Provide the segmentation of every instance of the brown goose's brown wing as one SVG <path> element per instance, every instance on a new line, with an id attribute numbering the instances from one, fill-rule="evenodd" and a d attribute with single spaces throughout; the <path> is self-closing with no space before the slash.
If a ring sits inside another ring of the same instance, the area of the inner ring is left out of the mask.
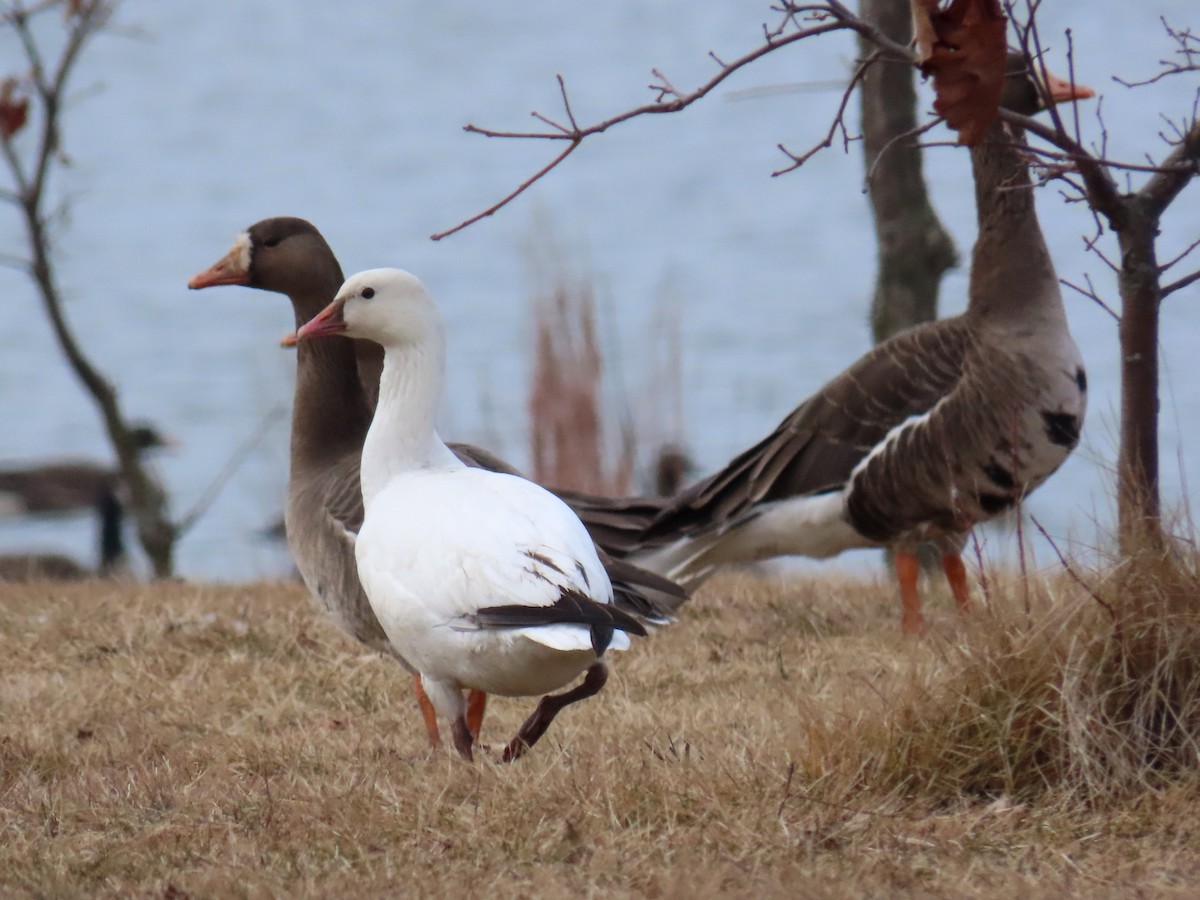
<path id="1" fill-rule="evenodd" d="M 486 450 L 477 446 L 463 443 L 449 443 L 448 446 L 458 459 L 467 466 L 520 477 L 524 477 L 520 471 L 503 460 Z"/>
<path id="2" fill-rule="evenodd" d="M 556 494 L 576 512 L 596 543 L 614 557 L 623 558 L 642 546 L 642 537 L 646 529 L 670 502 L 670 498 L 658 497 L 604 497 L 568 490 L 555 490 Z"/>
<path id="3" fill-rule="evenodd" d="M 615 606 L 635 616 L 641 621 L 655 625 L 667 624 L 675 619 L 675 612 L 690 596 L 687 590 L 670 579 L 621 559 L 616 559 L 597 546 L 600 559 L 605 568 L 613 587 Z"/>
<path id="4" fill-rule="evenodd" d="M 661 546 L 682 536 L 725 527 L 759 503 L 841 489 L 856 466 L 895 426 L 932 408 L 958 382 L 969 337 L 961 318 L 952 318 L 908 330 L 878 345 L 798 407 L 765 439 L 733 459 L 725 468 L 678 494 L 647 527 L 642 546 Z"/>
<path id="5" fill-rule="evenodd" d="M 336 463 L 323 470 L 321 476 L 323 495 L 323 507 L 327 516 L 349 533 L 356 535 L 361 528 L 365 514 L 360 485 L 360 457 L 356 452 L 344 456 Z"/>

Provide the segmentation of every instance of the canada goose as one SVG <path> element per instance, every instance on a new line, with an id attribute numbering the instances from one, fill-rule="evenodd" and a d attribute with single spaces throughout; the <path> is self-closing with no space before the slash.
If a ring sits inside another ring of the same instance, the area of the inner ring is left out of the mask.
<path id="1" fill-rule="evenodd" d="M 120 474 L 116 468 L 92 462 L 67 460 L 58 462 L 0 470 L 0 517 L 13 517 L 22 515 L 63 513 L 95 507 L 104 492 L 119 490 Z M 174 444 L 153 427 L 143 424 L 132 428 L 131 433 L 139 453 L 143 454 Z"/>

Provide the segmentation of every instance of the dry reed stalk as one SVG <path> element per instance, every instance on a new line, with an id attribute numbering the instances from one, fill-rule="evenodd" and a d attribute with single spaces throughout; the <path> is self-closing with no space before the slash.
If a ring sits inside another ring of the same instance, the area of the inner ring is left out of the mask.
<path id="1" fill-rule="evenodd" d="M 591 285 L 581 282 L 572 284 L 560 278 L 551 290 L 535 299 L 535 361 L 529 400 L 532 472 L 534 479 L 545 485 L 603 495 L 616 495 L 629 493 L 634 457 L 634 437 L 627 427 L 621 429 L 620 449 L 614 464 L 608 466 L 603 394 L 604 368 L 596 326 L 595 296 Z"/>

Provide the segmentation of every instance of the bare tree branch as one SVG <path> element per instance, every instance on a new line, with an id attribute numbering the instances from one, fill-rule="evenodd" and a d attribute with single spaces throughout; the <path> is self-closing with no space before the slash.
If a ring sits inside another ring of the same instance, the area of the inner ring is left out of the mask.
<path id="1" fill-rule="evenodd" d="M 839 3 L 804 6 L 786 3 L 780 9 L 785 15 L 785 22 L 775 31 L 766 30 L 764 43 L 733 61 L 724 64 L 715 54 L 709 54 L 720 66 L 718 73 L 691 92 L 681 92 L 657 69 L 652 72 L 657 80 L 648 86 L 657 94 L 654 102 L 634 108 L 589 126 L 580 127 L 574 119 L 561 74 L 558 79 L 568 125 L 535 111 L 531 115 L 548 126 L 550 131 L 507 131 L 485 128 L 471 124 L 464 126 L 464 131 L 494 138 L 567 141 L 569 146 L 502 199 L 477 215 L 468 218 L 451 228 L 431 235 L 432 240 L 439 240 L 494 214 L 563 162 L 585 138 L 602 133 L 615 126 L 640 116 L 679 112 L 706 96 L 733 74 L 758 59 L 783 47 L 814 36 L 849 29 L 859 30 L 855 23 L 874 32 Z M 781 33 L 787 21 L 797 21 L 801 14 L 834 21 L 822 21 L 818 24 L 786 34 Z M 897 46 L 896 51 L 902 58 L 907 58 L 907 50 Z"/>
<path id="2" fill-rule="evenodd" d="M 1160 300 L 1170 294 L 1187 287 L 1200 280 L 1200 270 L 1180 279 L 1165 286 L 1160 289 Z"/>
<path id="3" fill-rule="evenodd" d="M 1183 260 L 1193 252 L 1200 244 L 1200 238 L 1198 238 L 1190 244 L 1180 253 L 1176 257 L 1169 261 L 1160 265 L 1160 272 L 1165 272 L 1172 268 Z"/>
<path id="4" fill-rule="evenodd" d="M 1077 292 L 1086 298 L 1090 299 L 1098 305 L 1116 321 L 1120 321 L 1120 315 L 1107 304 L 1099 295 L 1096 291 L 1092 282 L 1090 275 L 1085 274 L 1085 280 L 1087 285 L 1086 289 L 1077 285 L 1066 279 L 1059 279 L 1061 284 Z"/>
<path id="5" fill-rule="evenodd" d="M 499 201 L 477 214 L 466 219 L 449 229 L 431 235 L 431 239 L 437 241 L 449 236 L 477 222 L 494 214 L 530 187 L 569 156 L 579 145 L 580 141 L 573 141 L 554 159 L 523 182 L 514 190 Z"/>
<path id="6" fill-rule="evenodd" d="M 855 89 L 862 81 L 869 68 L 881 58 L 881 51 L 876 51 L 859 64 L 845 88 L 837 111 L 824 138 L 805 152 L 798 156 L 789 151 L 781 144 L 777 147 L 792 161 L 789 165 L 772 173 L 772 177 L 777 177 L 795 170 L 799 168 L 818 152 L 831 146 L 835 134 L 840 127 L 843 134 L 844 145 L 848 146 L 851 140 L 844 123 L 844 117 L 850 99 Z"/>
<path id="7" fill-rule="evenodd" d="M 928 132 L 944 121 L 940 116 L 929 122 L 903 134 L 898 135 L 890 140 L 881 150 L 872 164 L 865 179 L 868 183 L 873 179 L 878 164 L 890 150 L 904 140 L 917 137 Z"/>
<path id="8" fill-rule="evenodd" d="M 1193 120 L 1186 134 L 1167 157 L 1159 169 L 1138 192 L 1138 196 L 1147 204 L 1154 215 L 1160 215 L 1195 175 L 1200 174 L 1200 120 Z"/>
<path id="9" fill-rule="evenodd" d="M 1119 276 L 1121 269 L 1120 265 L 1109 258 L 1099 246 L 1099 242 L 1102 232 L 1090 237 L 1084 236 L 1084 242 L 1086 249 L 1096 255 L 1114 274 Z"/>
<path id="10" fill-rule="evenodd" d="M 1181 57 L 1183 61 L 1159 60 L 1163 70 L 1151 77 L 1138 81 L 1128 81 L 1115 76 L 1114 81 L 1128 88 L 1139 87 L 1152 84 L 1170 76 L 1200 71 L 1200 36 L 1193 33 L 1190 28 L 1177 29 L 1170 25 L 1164 17 L 1160 17 L 1160 21 L 1169 37 L 1175 40 L 1177 44 L 1175 52 Z"/>
<path id="11" fill-rule="evenodd" d="M 115 388 L 87 357 L 65 317 L 52 262 L 51 227 L 56 214 L 43 211 L 53 163 L 60 160 L 60 116 L 66 84 L 84 46 L 103 29 L 113 13 L 117 0 L 55 0 L 26 7 L 19 2 L 9 2 L 0 15 L 0 22 L 13 29 L 24 52 L 29 71 L 27 82 L 37 103 L 40 127 L 26 165 L 13 140 L 14 129 L 0 132 L 0 148 L 15 187 L 2 198 L 19 209 L 25 228 L 30 254 L 26 269 L 36 286 L 43 307 L 64 357 L 95 403 L 117 455 L 122 479 L 130 490 L 130 507 L 137 520 L 139 537 L 159 577 L 171 575 L 175 530 L 167 515 L 165 491 L 142 464 L 132 431 L 125 418 Z M 64 9 L 65 41 L 56 59 L 48 66 L 31 23 L 36 15 L 55 9 Z"/>

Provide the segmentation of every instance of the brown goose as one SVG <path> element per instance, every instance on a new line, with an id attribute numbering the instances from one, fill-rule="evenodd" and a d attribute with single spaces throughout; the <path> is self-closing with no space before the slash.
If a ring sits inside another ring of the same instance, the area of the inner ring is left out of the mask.
<path id="1" fill-rule="evenodd" d="M 302 342 L 297 348 L 297 374 L 291 438 L 291 460 L 285 521 L 289 547 L 307 588 L 345 631 L 368 646 L 391 655 L 412 671 L 397 655 L 372 610 L 359 581 L 353 548 L 354 538 L 364 519 L 359 476 L 362 448 L 376 402 L 383 355 L 377 344 L 335 336 L 320 341 Z M 317 229 L 302 218 L 281 217 L 262 220 L 239 235 L 230 251 L 212 266 L 189 280 L 189 288 L 198 289 L 220 285 L 241 285 L 286 294 L 292 302 L 297 330 L 323 310 L 343 283 L 342 269 L 329 246 Z M 602 553 L 620 608 L 652 623 L 664 623 L 687 595 L 673 582 Z M 516 475 L 515 470 L 485 450 L 460 443 L 448 446 L 465 464 Z M 435 713 L 416 678 L 417 695 L 431 742 L 439 742 Z M 477 692 L 471 694 L 468 721 L 474 734 L 478 734 L 486 698 Z"/>
<path id="2" fill-rule="evenodd" d="M 1069 333 L 1058 282 L 1036 215 L 1021 133 L 997 118 L 972 156 L 979 230 L 972 261 L 968 309 L 963 315 L 916 327 L 875 347 L 792 412 L 774 432 L 712 476 L 684 491 L 653 519 L 631 559 L 693 586 L 719 565 L 793 554 L 824 558 L 854 547 L 886 546 L 893 549 L 903 605 L 902 628 L 911 635 L 923 631 L 915 551 L 923 542 L 937 545 L 960 613 L 969 609 L 968 588 L 960 551 L 971 528 L 1013 506 L 1057 469 L 1078 441 L 1086 404 L 1086 378 L 1082 359 Z M 1021 57 L 1006 82 L 1003 106 L 1030 115 L 1043 106 Z M 1046 95 L 1054 102 L 1092 95 L 1090 90 L 1051 78 Z"/>
<path id="3" fill-rule="evenodd" d="M 94 508 L 106 492 L 118 490 L 120 480 L 119 472 L 115 468 L 87 461 L 65 461 L 0 470 L 0 517 L 24 515 L 56 514 Z M 174 443 L 149 425 L 139 425 L 131 431 L 138 452 L 142 454 L 160 448 L 170 446 Z"/>

